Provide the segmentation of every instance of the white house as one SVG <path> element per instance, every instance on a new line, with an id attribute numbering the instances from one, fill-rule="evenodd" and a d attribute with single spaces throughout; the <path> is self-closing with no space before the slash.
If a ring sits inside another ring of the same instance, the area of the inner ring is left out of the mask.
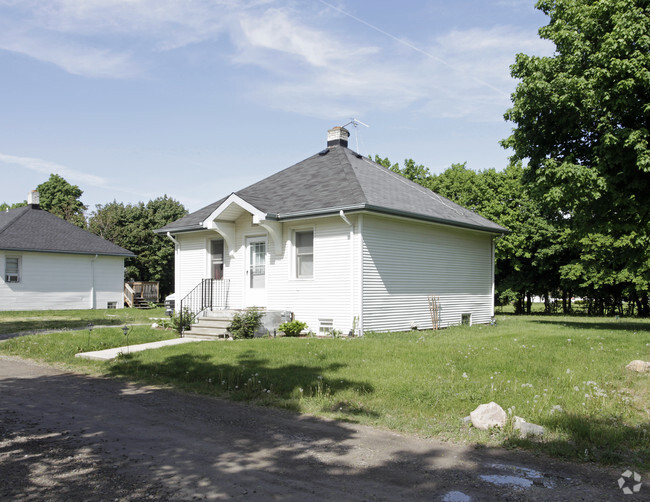
<path id="1" fill-rule="evenodd" d="M 123 308 L 124 274 L 124 257 L 135 256 L 131 252 L 43 210 L 39 209 L 37 192 L 31 192 L 28 206 L 0 212 L 0 310 L 33 310 Z"/>
<path id="2" fill-rule="evenodd" d="M 348 131 L 338 126 L 329 131 L 327 149 L 244 189 L 227 196 L 158 230 L 174 240 L 176 248 L 175 268 L 176 306 L 207 279 L 214 279 L 220 290 L 219 306 L 234 309 L 256 306 L 270 310 L 291 311 L 313 331 L 322 333 L 334 329 L 347 333 L 354 332 L 409 330 L 414 324 L 421 329 L 433 327 L 429 298 L 436 298 L 439 327 L 459 324 L 464 320 L 473 323 L 489 323 L 494 311 L 494 238 L 508 230 L 416 184 L 347 148 Z M 218 295 L 211 285 L 211 294 Z"/>

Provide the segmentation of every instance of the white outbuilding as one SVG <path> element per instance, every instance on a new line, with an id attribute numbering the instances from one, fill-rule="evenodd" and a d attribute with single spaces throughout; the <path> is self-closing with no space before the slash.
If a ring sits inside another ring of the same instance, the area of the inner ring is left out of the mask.
<path id="1" fill-rule="evenodd" d="M 0 212 L 0 310 L 26 310 L 122 308 L 124 304 L 124 258 L 136 256 L 129 251 L 41 209 L 38 203 L 38 192 L 32 192 L 27 206 Z"/>

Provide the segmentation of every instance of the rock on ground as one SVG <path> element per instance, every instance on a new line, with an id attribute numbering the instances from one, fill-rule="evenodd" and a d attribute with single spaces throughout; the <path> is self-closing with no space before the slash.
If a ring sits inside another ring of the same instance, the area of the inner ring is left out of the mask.
<path id="1" fill-rule="evenodd" d="M 470 414 L 471 419 L 473 426 L 479 429 L 486 430 L 493 426 L 503 427 L 507 420 L 507 415 L 501 406 L 494 402 L 491 402 L 487 404 L 481 404 L 473 411 Z"/>
<path id="2" fill-rule="evenodd" d="M 650 362 L 646 362 L 641 360 L 635 360 L 631 362 L 625 367 L 629 370 L 641 373 L 645 373 L 650 372 Z"/>

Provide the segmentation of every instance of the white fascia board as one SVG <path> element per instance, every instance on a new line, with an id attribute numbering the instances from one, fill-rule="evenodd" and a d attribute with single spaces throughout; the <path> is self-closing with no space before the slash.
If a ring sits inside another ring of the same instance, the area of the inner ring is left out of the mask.
<path id="1" fill-rule="evenodd" d="M 210 224 L 216 219 L 233 203 L 234 203 L 246 211 L 253 215 L 253 220 L 262 220 L 266 219 L 266 214 L 255 207 L 237 195 L 233 193 L 220 205 L 202 222 L 202 226 L 207 229 L 210 229 Z"/>

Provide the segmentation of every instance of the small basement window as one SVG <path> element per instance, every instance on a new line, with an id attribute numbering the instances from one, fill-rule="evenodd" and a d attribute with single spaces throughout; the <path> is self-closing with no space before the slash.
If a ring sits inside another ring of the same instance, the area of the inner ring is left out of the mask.
<path id="1" fill-rule="evenodd" d="M 110 301 L 112 302 L 107 302 L 107 309 L 117 309 L 117 302 L 115 301 Z"/>
<path id="2" fill-rule="evenodd" d="M 328 335 L 332 333 L 333 329 L 333 319 L 319 319 L 319 334 L 324 335 Z"/>
<path id="3" fill-rule="evenodd" d="M 463 325 L 470 326 L 472 325 L 471 320 L 471 313 L 465 313 L 461 314 L 461 324 Z"/>

